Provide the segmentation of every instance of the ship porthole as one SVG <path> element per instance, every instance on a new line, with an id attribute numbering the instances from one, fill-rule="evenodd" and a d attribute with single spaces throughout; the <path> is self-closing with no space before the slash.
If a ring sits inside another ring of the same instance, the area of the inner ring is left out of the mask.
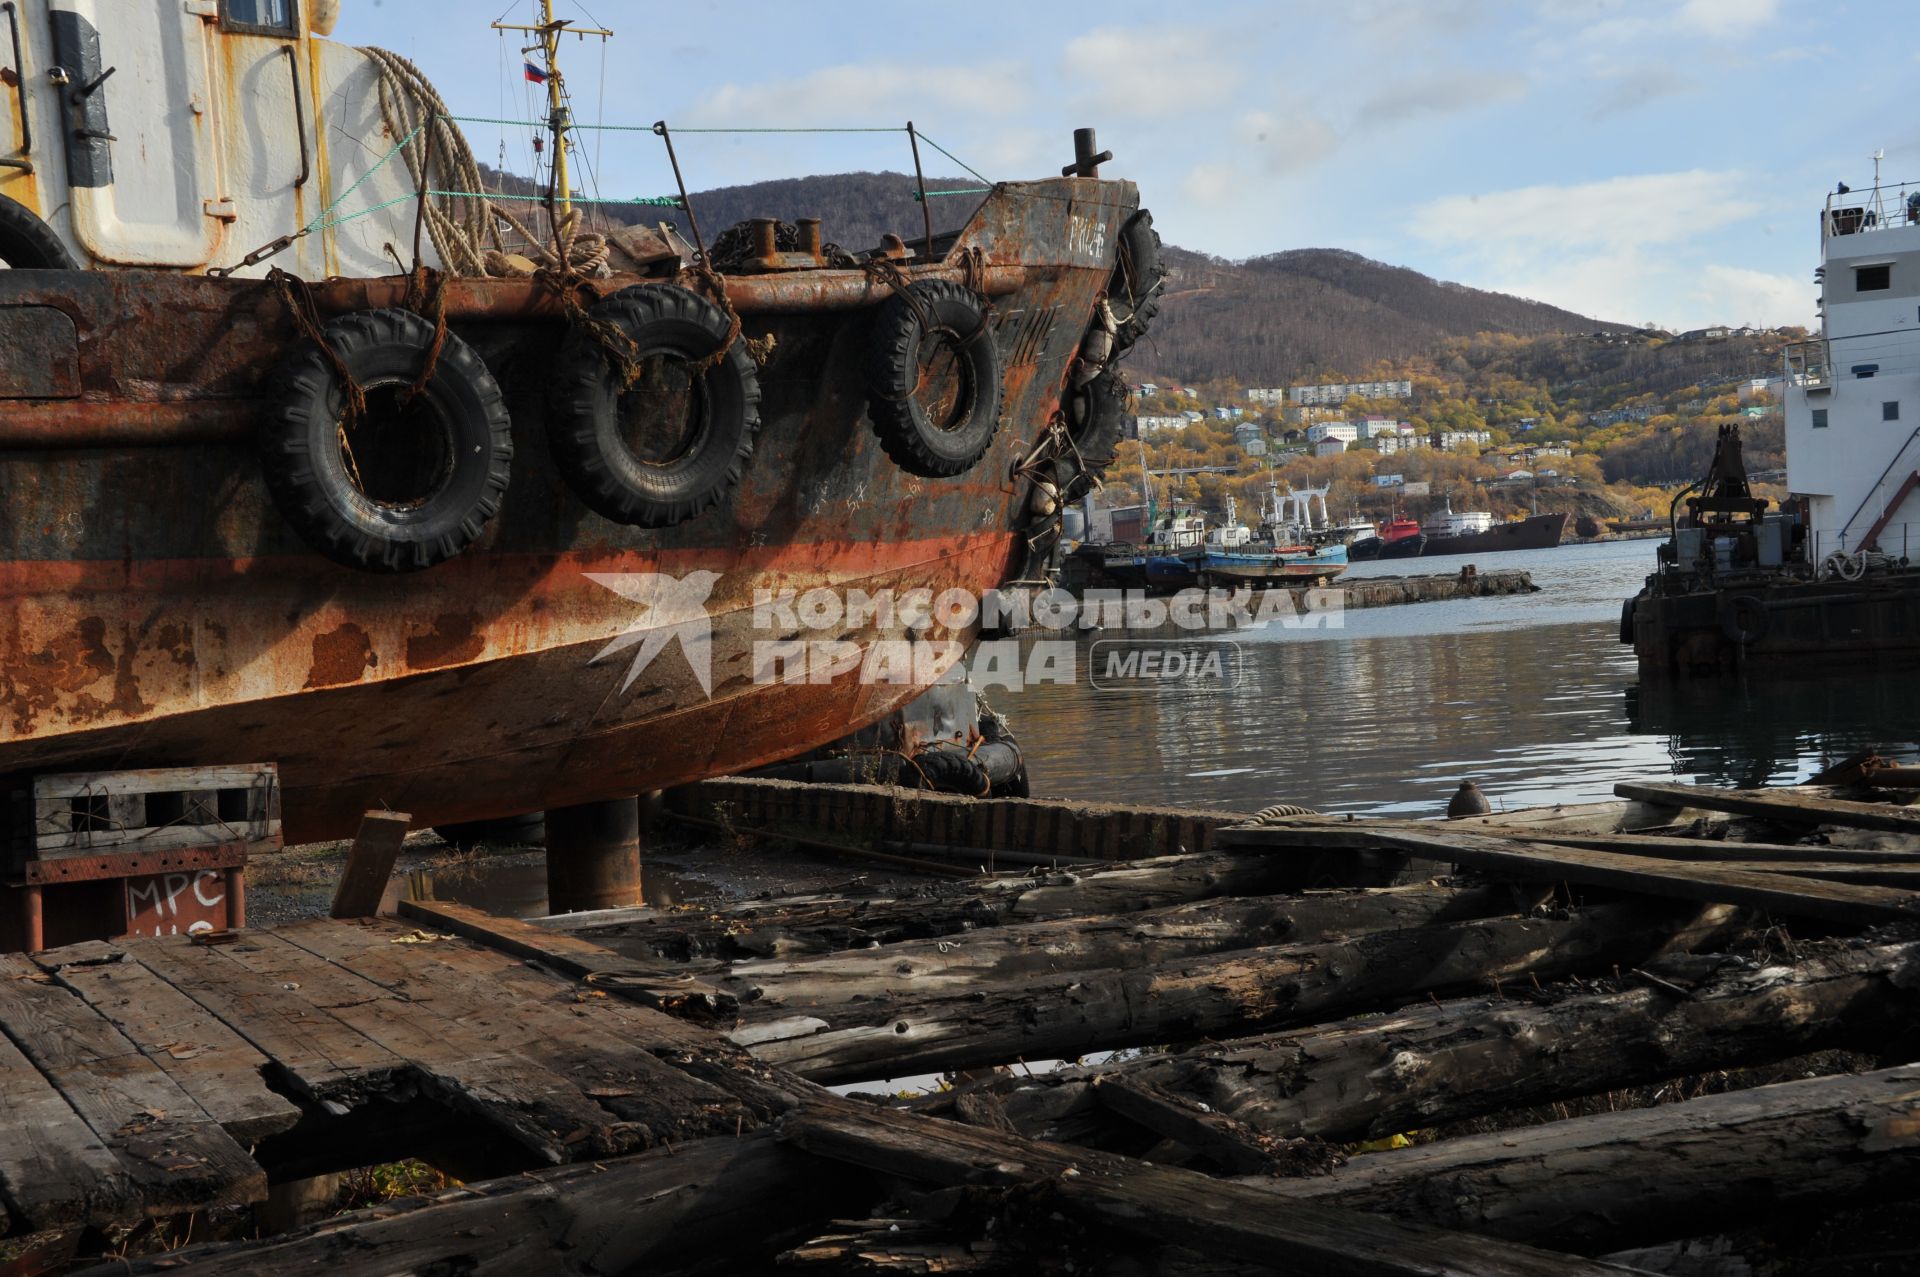
<path id="1" fill-rule="evenodd" d="M 282 514 L 314 549 L 345 565 L 369 571 L 402 572 L 428 568 L 460 553 L 480 537 L 500 507 L 510 478 L 513 451 L 508 413 L 499 386 L 476 351 L 453 333 L 445 333 L 432 375 L 416 397 L 411 389 L 434 349 L 435 325 L 409 310 L 382 309 L 345 316 L 328 323 L 323 335 L 339 363 L 362 391 L 366 407 L 359 415 L 348 413 L 345 388 L 325 353 L 312 342 L 303 342 L 281 373 L 279 401 L 261 434 L 262 467 L 269 489 Z"/>
<path id="2" fill-rule="evenodd" d="M 585 505 L 615 522 L 646 527 L 670 527 L 712 508 L 741 481 L 759 423 L 760 388 L 755 363 L 742 342 L 735 341 L 717 361 L 709 362 L 730 336 L 732 323 L 718 305 L 691 291 L 674 285 L 639 285 L 598 302 L 590 314 L 596 326 L 583 326 L 570 333 L 561 355 L 547 437 L 558 467 Z M 608 342 L 623 338 L 629 345 L 610 355 Z M 627 369 L 616 369 L 616 358 L 629 362 Z"/>

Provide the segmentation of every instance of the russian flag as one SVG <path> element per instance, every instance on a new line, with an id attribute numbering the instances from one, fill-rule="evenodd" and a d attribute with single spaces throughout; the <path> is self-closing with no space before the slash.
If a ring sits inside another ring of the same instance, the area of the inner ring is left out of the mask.
<path id="1" fill-rule="evenodd" d="M 529 61 L 524 63 L 524 74 L 527 81 L 538 84 L 544 84 L 548 78 L 547 72 Z"/>

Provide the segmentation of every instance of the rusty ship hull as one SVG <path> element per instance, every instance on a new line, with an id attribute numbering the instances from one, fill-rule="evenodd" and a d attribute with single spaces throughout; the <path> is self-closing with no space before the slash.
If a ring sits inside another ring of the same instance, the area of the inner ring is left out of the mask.
<path id="1" fill-rule="evenodd" d="M 1113 267 L 1113 245 L 1138 196 L 1129 182 L 1069 178 L 998 187 L 938 262 L 901 264 L 906 278 L 965 279 L 992 300 L 991 331 L 1004 367 L 1004 422 L 988 456 L 957 479 L 918 478 L 888 459 L 866 419 L 862 375 L 872 314 L 890 289 L 859 269 L 727 275 L 724 287 L 747 335 L 774 340 L 761 374 L 762 422 L 742 483 L 714 509 L 670 530 L 613 524 L 585 508 L 556 473 L 543 439 L 544 377 L 565 328 L 553 289 L 522 278 L 448 281 L 448 325 L 481 352 L 509 398 L 516 454 L 506 503 L 478 546 L 427 571 L 393 577 L 354 571 L 313 553 L 282 520 L 265 489 L 253 440 L 283 351 L 298 338 L 282 298 L 266 283 L 150 273 L 0 272 L 0 672 L 0 782 L 48 771 L 265 761 L 280 765 L 286 835 L 294 841 L 344 836 L 370 805 L 407 810 L 419 825 L 478 819 L 629 794 L 778 760 L 875 722 L 925 687 L 918 679 L 769 681 L 755 675 L 755 644 L 777 639 L 753 612 L 760 591 L 988 590 L 1021 568 L 1033 533 L 1031 486 L 1013 473 L 1060 406 L 1069 369 Z M 645 609 L 593 579 L 597 574 L 713 572 L 711 692 L 672 645 L 630 682 L 626 653 L 597 659 L 611 640 L 646 626 Z M 322 315 L 399 303 L 404 280 L 331 280 L 311 290 Z M 865 645 L 905 638 L 901 627 L 868 623 L 808 636 Z M 971 639 L 935 624 L 926 640 Z M 601 295 L 641 280 L 593 281 Z"/>

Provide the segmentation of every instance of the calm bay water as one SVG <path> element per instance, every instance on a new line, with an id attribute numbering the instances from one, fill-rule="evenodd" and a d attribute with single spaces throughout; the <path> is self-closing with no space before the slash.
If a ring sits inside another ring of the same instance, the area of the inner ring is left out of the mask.
<path id="1" fill-rule="evenodd" d="M 1353 610 L 1340 630 L 1270 630 L 1241 636 L 1244 678 L 1233 689 L 1103 693 L 1084 682 L 991 693 L 1026 750 L 1036 794 L 1243 809 L 1290 801 L 1330 812 L 1438 815 L 1462 778 L 1474 778 L 1497 808 L 1607 800 L 1619 780 L 1678 780 L 1734 785 L 1782 784 L 1804 779 L 1829 759 L 1864 746 L 1903 751 L 1920 725 L 1920 682 L 1911 671 L 1805 670 L 1786 678 L 1640 686 L 1631 649 L 1617 642 L 1620 607 L 1653 567 L 1655 540 L 1354 566 L 1348 577 L 1456 571 L 1462 564 L 1530 570 L 1541 594 Z"/>

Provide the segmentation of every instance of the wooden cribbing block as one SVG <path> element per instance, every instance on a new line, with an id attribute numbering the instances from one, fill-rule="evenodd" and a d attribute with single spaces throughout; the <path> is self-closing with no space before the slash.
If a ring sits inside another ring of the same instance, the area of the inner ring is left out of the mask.
<path id="1" fill-rule="evenodd" d="M 334 919 L 371 917 L 376 914 L 411 821 L 410 814 L 387 811 L 367 811 L 364 816 L 348 854 L 346 867 L 337 886 L 330 913 Z"/>

